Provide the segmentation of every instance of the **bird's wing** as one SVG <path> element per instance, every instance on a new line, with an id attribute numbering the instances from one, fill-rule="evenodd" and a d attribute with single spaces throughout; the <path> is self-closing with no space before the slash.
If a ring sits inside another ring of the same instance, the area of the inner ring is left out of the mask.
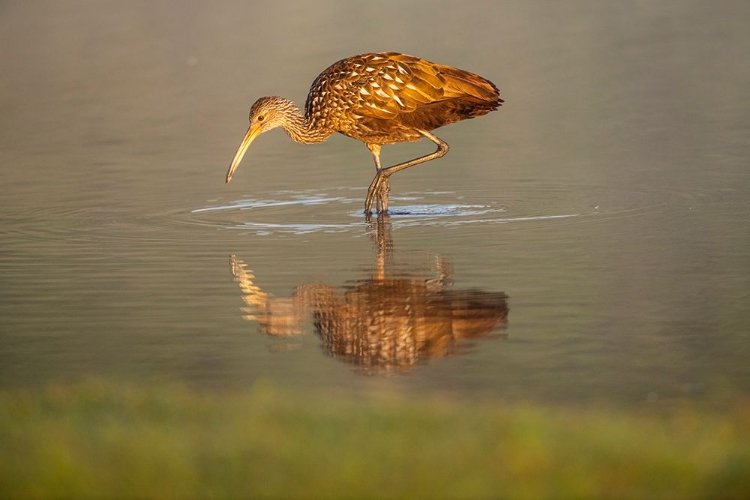
<path id="1" fill-rule="evenodd" d="M 441 87 L 443 83 L 438 76 L 422 69 L 416 64 L 420 59 L 398 54 L 368 54 L 353 62 L 350 78 L 353 104 L 352 112 L 365 117 L 384 119 L 393 119 L 403 113 L 411 113 L 420 106 L 442 99 L 443 93 Z"/>
<path id="2" fill-rule="evenodd" d="M 362 140 L 380 141 L 376 144 L 420 139 L 416 130 L 431 130 L 450 123 L 485 114 L 495 109 L 503 102 L 496 87 L 481 76 L 452 67 L 440 65 L 412 56 L 392 52 L 363 54 L 338 61 L 322 72 L 312 84 L 306 104 L 306 114 L 318 127 L 331 129 Z"/>
<path id="3" fill-rule="evenodd" d="M 358 59 L 352 62 L 352 70 L 348 78 L 353 99 L 352 112 L 367 117 L 382 119 L 392 119 L 404 114 L 412 113 L 422 107 L 457 98 L 466 98 L 487 101 L 497 100 L 499 93 L 492 83 L 471 73 L 447 66 L 440 65 L 412 56 L 396 53 L 365 54 Z"/>

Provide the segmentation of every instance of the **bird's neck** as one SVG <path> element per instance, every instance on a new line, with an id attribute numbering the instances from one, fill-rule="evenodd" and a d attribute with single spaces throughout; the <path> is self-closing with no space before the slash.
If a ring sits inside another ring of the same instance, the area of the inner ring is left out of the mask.
<path id="1" fill-rule="evenodd" d="M 284 122 L 281 126 L 290 137 L 296 142 L 304 144 L 314 144 L 324 142 L 334 131 L 322 127 L 316 126 L 314 122 L 302 114 L 296 106 L 293 106 L 286 115 Z"/>

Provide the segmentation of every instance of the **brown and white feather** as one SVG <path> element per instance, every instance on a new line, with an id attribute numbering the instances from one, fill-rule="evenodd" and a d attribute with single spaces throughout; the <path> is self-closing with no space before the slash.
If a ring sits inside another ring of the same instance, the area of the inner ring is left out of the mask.
<path id="1" fill-rule="evenodd" d="M 458 121 L 483 115 L 498 108 L 503 102 L 495 85 L 481 76 L 452 67 L 436 64 L 417 57 L 391 52 L 358 55 L 336 62 L 320 74 L 312 84 L 306 103 L 305 114 L 312 128 L 321 128 L 339 132 L 369 144 L 388 144 L 405 141 L 417 141 L 423 136 L 417 130 L 431 130 Z"/>

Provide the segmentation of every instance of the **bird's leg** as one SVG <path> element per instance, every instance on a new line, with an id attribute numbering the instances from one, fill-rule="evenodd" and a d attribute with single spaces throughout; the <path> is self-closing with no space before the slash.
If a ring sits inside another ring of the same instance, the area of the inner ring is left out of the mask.
<path id="1" fill-rule="evenodd" d="M 376 175 L 369 187 L 365 205 L 365 213 L 370 214 L 373 201 L 377 195 L 376 210 L 379 214 L 387 212 L 388 206 L 388 193 L 390 189 L 390 181 L 388 177 L 382 177 L 381 172 L 383 169 L 381 165 L 380 158 L 381 145 L 377 144 L 367 144 L 368 149 L 372 152 L 375 161 L 376 171 Z"/>
<path id="2" fill-rule="evenodd" d="M 410 160 L 405 162 L 381 169 L 381 174 L 384 175 L 389 176 L 397 172 L 418 164 L 442 157 L 449 151 L 449 145 L 439 138 L 427 131 L 423 130 L 417 130 L 420 134 L 429 139 L 437 145 L 437 150 L 434 152 L 427 155 Z"/>
<path id="3" fill-rule="evenodd" d="M 376 195 L 378 196 L 378 211 L 386 212 L 388 201 L 387 199 L 390 188 L 390 176 L 397 172 L 418 164 L 442 157 L 449 151 L 449 147 L 447 143 L 429 132 L 424 130 L 417 130 L 420 134 L 429 139 L 437 145 L 436 151 L 427 155 L 385 168 L 381 168 L 379 158 L 380 146 L 368 146 L 375 156 L 377 171 L 376 176 L 371 183 L 368 192 L 365 204 L 365 213 L 370 214 L 372 203 Z"/>

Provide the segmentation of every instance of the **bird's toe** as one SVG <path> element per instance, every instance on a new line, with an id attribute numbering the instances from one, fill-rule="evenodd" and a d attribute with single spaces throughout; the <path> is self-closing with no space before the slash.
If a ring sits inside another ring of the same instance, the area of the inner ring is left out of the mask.
<path id="1" fill-rule="evenodd" d="M 386 213 L 388 210 L 388 196 L 390 189 L 390 177 L 386 175 L 382 175 L 377 194 L 378 202 L 378 209 L 379 213 Z"/>

